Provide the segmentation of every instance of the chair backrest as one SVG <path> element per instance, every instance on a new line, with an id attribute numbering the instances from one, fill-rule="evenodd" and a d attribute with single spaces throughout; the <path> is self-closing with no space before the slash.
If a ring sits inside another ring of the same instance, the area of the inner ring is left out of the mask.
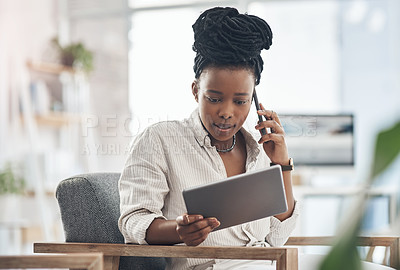
<path id="1" fill-rule="evenodd" d="M 118 219 L 120 214 L 119 203 L 119 199 L 118 182 L 120 175 L 119 173 L 92 173 L 75 176 L 61 181 L 57 188 L 56 193 L 61 215 L 66 241 L 67 242 L 104 243 L 124 243 L 124 239 L 118 228 Z M 121 257 L 119 269 L 136 269 L 140 270 L 155 269 L 165 269 L 165 258 Z"/>

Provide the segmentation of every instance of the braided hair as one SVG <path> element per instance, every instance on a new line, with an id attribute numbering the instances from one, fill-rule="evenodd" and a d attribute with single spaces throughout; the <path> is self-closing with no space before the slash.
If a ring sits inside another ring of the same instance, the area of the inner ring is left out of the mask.
<path id="1" fill-rule="evenodd" d="M 256 16 L 245 14 L 240 14 L 237 9 L 229 7 L 215 7 L 202 13 L 193 25 L 194 39 L 193 49 L 196 53 L 194 64 L 195 79 L 198 79 L 203 71 L 206 67 L 241 67 L 248 68 L 254 72 L 256 85 L 259 85 L 261 73 L 263 69 L 263 61 L 260 54 L 263 49 L 269 49 L 272 43 L 272 31 L 268 24 L 262 19 Z"/>

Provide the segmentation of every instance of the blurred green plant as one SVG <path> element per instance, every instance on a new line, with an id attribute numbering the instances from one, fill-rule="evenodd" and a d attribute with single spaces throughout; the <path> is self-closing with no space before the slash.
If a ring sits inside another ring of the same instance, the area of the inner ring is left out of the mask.
<path id="1" fill-rule="evenodd" d="M 320 270 L 361 270 L 362 268 L 360 258 L 357 249 L 356 239 L 360 231 L 366 200 L 366 194 L 358 203 L 357 207 L 358 211 L 354 214 L 352 218 L 339 236 L 338 241 L 333 247 L 328 255 L 324 259 L 320 266 Z M 375 146 L 372 169 L 370 175 L 367 180 L 366 184 L 370 186 L 378 176 L 386 170 L 396 159 L 400 153 L 400 121 L 388 129 L 381 131 L 377 136 Z M 397 262 L 397 270 L 400 266 L 400 262 Z"/>
<path id="2" fill-rule="evenodd" d="M 4 168 L 4 169 L 0 171 L 0 195 L 7 194 L 20 194 L 24 193 L 26 185 L 25 180 L 21 177 L 14 173 L 13 169 L 10 163 L 7 163 Z"/>
<path id="3" fill-rule="evenodd" d="M 52 42 L 56 47 L 60 55 L 60 59 L 62 64 L 73 68 L 82 70 L 86 73 L 90 73 L 94 68 L 93 63 L 93 53 L 85 48 L 82 42 L 72 43 L 66 46 L 62 46 L 59 42 L 58 38 L 52 38 Z"/>

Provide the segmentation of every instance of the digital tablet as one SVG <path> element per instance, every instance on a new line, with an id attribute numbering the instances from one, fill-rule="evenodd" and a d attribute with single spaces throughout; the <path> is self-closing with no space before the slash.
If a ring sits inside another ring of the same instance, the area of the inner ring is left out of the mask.
<path id="1" fill-rule="evenodd" d="M 284 188 L 282 173 L 280 166 L 273 166 L 268 168 L 238 175 L 208 184 L 190 188 L 183 190 L 183 195 L 188 214 L 198 214 L 204 217 L 215 217 L 220 221 L 221 225 L 217 228 L 214 231 L 282 213 L 288 210 Z"/>

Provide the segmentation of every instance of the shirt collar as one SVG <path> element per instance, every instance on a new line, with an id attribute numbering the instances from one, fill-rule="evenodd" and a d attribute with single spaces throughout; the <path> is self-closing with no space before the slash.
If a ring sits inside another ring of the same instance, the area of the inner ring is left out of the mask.
<path id="1" fill-rule="evenodd" d="M 202 147 L 207 144 L 211 144 L 210 138 L 209 138 L 207 130 L 204 127 L 202 123 L 200 117 L 199 110 L 197 107 L 192 113 L 189 119 L 189 123 L 194 133 L 195 137 L 198 142 Z"/>
<path id="2" fill-rule="evenodd" d="M 240 131 L 243 135 L 245 139 L 247 152 L 249 162 L 255 161 L 260 152 L 260 146 L 251 133 L 247 131 L 243 126 Z"/>

